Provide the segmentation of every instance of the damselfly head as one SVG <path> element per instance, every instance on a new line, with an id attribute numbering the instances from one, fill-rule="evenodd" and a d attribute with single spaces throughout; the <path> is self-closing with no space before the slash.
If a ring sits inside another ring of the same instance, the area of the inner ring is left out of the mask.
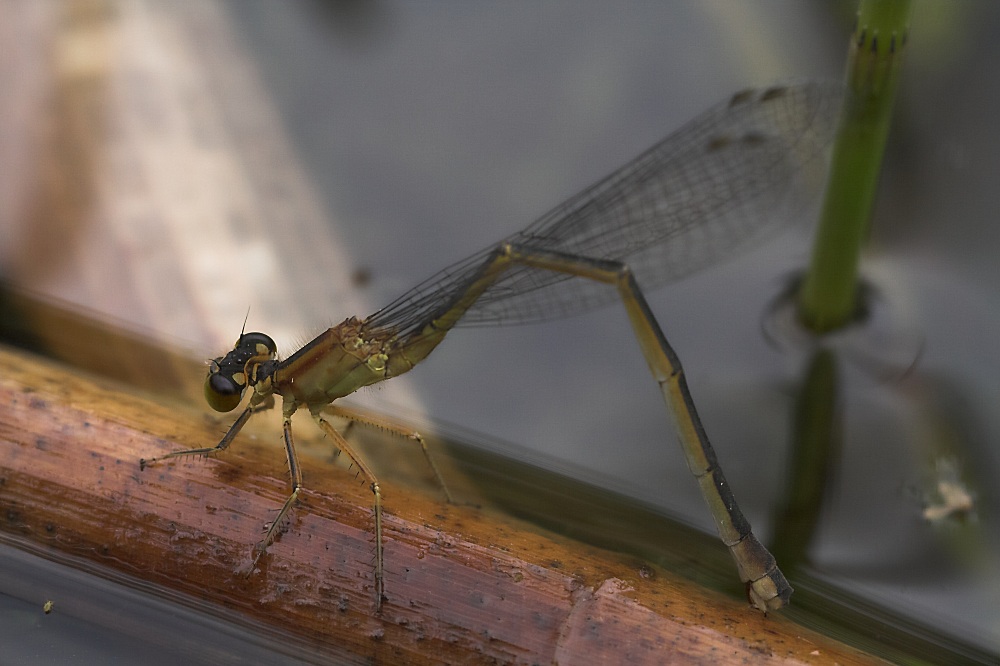
<path id="1" fill-rule="evenodd" d="M 210 361 L 208 374 L 204 386 L 204 394 L 207 402 L 215 411 L 230 412 L 238 406 L 247 388 L 256 384 L 258 376 L 258 367 L 263 363 L 276 359 L 277 355 L 276 345 L 269 336 L 258 332 L 242 334 L 231 351 L 224 356 Z"/>

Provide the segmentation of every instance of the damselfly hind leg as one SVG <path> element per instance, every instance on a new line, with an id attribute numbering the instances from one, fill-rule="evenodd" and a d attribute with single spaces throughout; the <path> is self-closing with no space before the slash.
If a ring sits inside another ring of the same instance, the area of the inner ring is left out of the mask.
<path id="1" fill-rule="evenodd" d="M 330 405 L 324 411 L 330 415 L 346 419 L 352 424 L 358 424 L 385 431 L 404 438 L 414 441 L 419 444 L 426 463 L 433 474 L 436 482 L 443 492 L 448 503 L 454 503 L 453 497 L 439 468 L 429 450 L 425 440 L 421 434 L 412 428 L 385 415 L 372 413 L 356 408 L 339 405 Z"/>

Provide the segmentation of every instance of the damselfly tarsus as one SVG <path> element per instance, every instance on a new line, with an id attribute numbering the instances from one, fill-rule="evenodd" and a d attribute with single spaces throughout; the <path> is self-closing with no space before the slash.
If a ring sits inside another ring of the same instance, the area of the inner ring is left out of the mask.
<path id="1" fill-rule="evenodd" d="M 385 595 L 381 490 L 374 473 L 353 446 L 322 417 L 325 412 L 364 421 L 363 417 L 330 403 L 361 388 L 406 373 L 432 352 L 454 326 L 528 322 L 570 314 L 621 298 L 641 349 L 675 419 L 682 448 L 710 508 L 722 540 L 732 553 L 752 604 L 763 611 L 782 608 L 793 591 L 772 556 L 754 536 L 725 479 L 688 390 L 681 365 L 638 287 L 656 287 L 721 257 L 779 222 L 783 203 L 793 199 L 806 167 L 822 154 L 832 134 L 841 96 L 840 86 L 811 83 L 743 91 L 710 110 L 601 181 L 556 208 L 519 233 L 436 274 L 366 319 L 349 318 L 318 336 L 285 360 L 278 360 L 274 341 L 262 333 L 242 333 L 233 350 L 212 362 L 204 389 L 211 407 L 226 412 L 236 409 L 248 389 L 253 389 L 248 405 L 217 446 L 180 451 L 139 462 L 143 467 L 172 457 L 213 454 L 228 448 L 253 412 L 270 405 L 275 394 L 282 399 L 284 441 L 293 490 L 258 545 L 255 563 L 274 540 L 303 489 L 303 479 L 295 451 L 290 418 L 299 407 L 306 406 L 321 429 L 346 453 L 369 484 L 374 496 L 376 609 L 380 609 Z M 427 458 L 444 487 L 429 454 Z"/>

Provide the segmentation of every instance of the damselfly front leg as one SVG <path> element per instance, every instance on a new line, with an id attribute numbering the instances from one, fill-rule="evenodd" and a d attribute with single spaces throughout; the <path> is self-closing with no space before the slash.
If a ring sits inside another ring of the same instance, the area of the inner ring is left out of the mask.
<path id="1" fill-rule="evenodd" d="M 203 392 L 209 405 L 218 411 L 229 412 L 238 406 L 247 387 L 257 384 L 258 376 L 272 365 L 277 356 L 276 345 L 270 337 L 260 333 L 241 334 L 234 348 L 224 357 L 211 360 Z M 255 392 L 248 405 L 232 425 L 219 443 L 212 447 L 195 448 L 173 452 L 149 459 L 140 459 L 140 469 L 167 459 L 190 456 L 211 456 L 228 448 L 254 412 L 273 406 L 273 398 L 269 392 Z"/>

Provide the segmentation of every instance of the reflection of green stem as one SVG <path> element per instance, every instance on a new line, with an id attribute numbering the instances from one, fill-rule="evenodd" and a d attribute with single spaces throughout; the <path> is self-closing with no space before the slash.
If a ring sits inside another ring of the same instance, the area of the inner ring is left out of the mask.
<path id="1" fill-rule="evenodd" d="M 796 405 L 793 433 L 793 456 L 788 467 L 786 496 L 775 522 L 772 551 L 781 566 L 792 571 L 805 561 L 807 552 L 817 525 L 830 475 L 840 448 L 841 427 L 838 418 L 838 387 L 836 357 L 832 351 L 820 348 L 811 359 Z"/>
<path id="2" fill-rule="evenodd" d="M 866 236 L 902 61 L 910 12 L 910 0 L 861 0 L 856 29 L 850 46 L 847 75 L 847 93 L 833 156 L 828 184 L 811 264 L 799 294 L 799 316 L 805 326 L 817 332 L 832 330 L 852 320 L 859 309 L 857 282 L 858 262 L 861 245 Z"/>

